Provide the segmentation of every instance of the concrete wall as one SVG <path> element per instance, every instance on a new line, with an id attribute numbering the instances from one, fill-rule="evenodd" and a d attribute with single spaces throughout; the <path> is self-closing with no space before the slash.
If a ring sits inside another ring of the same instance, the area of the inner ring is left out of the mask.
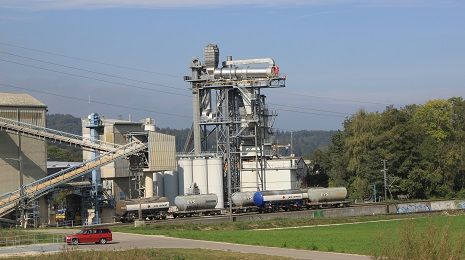
<path id="1" fill-rule="evenodd" d="M 20 181 L 19 166 L 19 154 L 21 150 L 22 162 L 22 170 L 24 178 L 24 184 L 27 184 L 46 176 L 46 161 L 47 157 L 46 144 L 45 140 L 25 136 L 21 136 L 21 148 L 18 147 L 20 137 L 16 134 L 11 134 L 0 130 L 0 194 L 10 192 L 18 189 Z M 45 118 L 46 108 L 14 108 L 0 107 L 0 117 L 3 117 L 41 126 L 45 126 Z"/>
<path id="2" fill-rule="evenodd" d="M 390 205 L 389 210 L 392 213 L 397 213 L 401 214 L 406 213 L 411 213 L 426 212 L 435 211 L 452 210 L 465 209 L 465 201 L 461 200 L 450 200 L 448 201 L 443 201 L 421 202 L 403 203 Z"/>
<path id="3" fill-rule="evenodd" d="M 384 205 L 370 205 L 368 206 L 354 207 L 338 208 L 334 208 L 313 210 L 309 210 L 290 212 L 286 213 L 285 218 L 331 218 L 348 217 L 361 216 L 374 215 L 387 214 L 387 207 Z M 237 220 L 268 220 L 284 216 L 280 213 L 270 213 L 266 214 L 256 214 L 240 216 L 236 217 Z"/>

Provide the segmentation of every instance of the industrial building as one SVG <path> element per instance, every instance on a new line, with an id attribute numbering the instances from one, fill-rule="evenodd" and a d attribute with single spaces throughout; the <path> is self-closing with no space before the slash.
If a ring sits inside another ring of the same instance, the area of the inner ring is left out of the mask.
<path id="1" fill-rule="evenodd" d="M 72 191 L 70 195 L 76 203 L 66 206 L 75 208 L 73 215 L 80 214 L 83 223 L 95 224 L 115 221 L 115 203 L 138 198 L 166 197 L 165 201 L 173 205 L 177 196 L 203 194 L 215 195 L 217 199 L 216 209 L 221 210 L 232 206 L 231 197 L 234 192 L 298 189 L 303 187 L 308 168 L 302 158 L 293 156 L 280 156 L 275 150 L 273 123 L 277 114 L 267 107 L 265 91 L 285 87 L 286 76 L 281 74 L 273 58 L 234 59 L 230 55 L 220 64 L 219 47 L 210 43 L 204 50 L 204 62 L 197 58 L 193 59 L 190 66 L 191 76 L 186 76 L 185 81 L 191 84 L 193 107 L 193 122 L 191 132 L 182 152 L 176 156 L 175 137 L 157 132 L 152 118 L 147 118 L 140 122 L 125 120 L 108 119 L 94 113 L 82 119 L 82 136 L 76 136 L 44 128 L 46 107 L 42 103 L 29 100 L 30 104 L 36 104 L 37 114 L 35 121 L 24 121 L 36 124 L 37 128 L 17 123 L 27 119 L 21 114 L 13 112 L 22 109 L 29 111 L 34 107 L 14 107 L 0 115 L 14 121 L 3 120 L 0 124 L 6 131 L 0 134 L 10 137 L 12 150 L 33 149 L 24 147 L 19 149 L 14 134 L 23 133 L 43 151 L 43 156 L 35 161 L 37 165 L 44 165 L 29 181 L 40 180 L 31 187 L 19 188 L 18 170 L 9 174 L 16 186 L 0 190 L 0 217 L 27 200 L 36 200 L 53 191 L 67 189 Z M 64 169 L 45 178 L 46 144 L 44 139 L 51 139 L 83 147 L 83 163 Z M 6 154 L 1 158 L 19 158 L 18 154 Z M 78 196 L 82 203 L 77 206 Z"/>
<path id="2" fill-rule="evenodd" d="M 234 59 L 229 55 L 220 65 L 220 52 L 218 46 L 214 44 L 208 44 L 204 50 L 204 62 L 195 57 L 190 64 L 191 76 L 185 76 L 185 80 L 191 84 L 193 107 L 193 113 L 192 138 L 187 141 L 182 155 L 178 161 L 179 193 L 184 194 L 188 192 L 192 182 L 197 184 L 201 194 L 215 193 L 224 200 L 225 204 L 231 206 L 230 196 L 235 192 L 292 189 L 301 188 L 308 168 L 302 158 L 293 156 L 283 157 L 278 157 L 273 150 L 273 123 L 277 114 L 269 109 L 266 103 L 265 90 L 285 87 L 286 76 L 281 74 L 273 58 Z M 223 186 L 217 185 L 217 178 L 222 180 Z"/>
<path id="3" fill-rule="evenodd" d="M 153 197 L 153 176 L 155 172 L 174 171 L 176 167 L 175 137 L 155 132 L 153 120 L 147 120 L 141 123 L 127 122 L 112 120 L 100 120 L 97 113 L 91 114 L 84 126 L 84 137 L 46 128 L 46 105 L 26 94 L 13 94 L 1 93 L 0 98 L 0 162 L 0 218 L 19 219 L 23 226 L 53 223 L 54 219 L 48 220 L 49 216 L 56 216 L 57 205 L 56 198 L 65 191 L 71 202 L 61 206 L 71 212 L 74 219 L 78 216 L 82 223 L 95 224 L 114 221 L 114 210 L 115 200 L 142 196 Z M 46 140 L 79 146 L 83 149 L 85 161 L 59 170 L 55 169 L 47 176 L 47 161 Z M 102 167 L 103 178 L 99 175 Z"/>
<path id="4" fill-rule="evenodd" d="M 2 194 L 16 190 L 25 185 L 42 178 L 46 176 L 47 170 L 47 152 L 45 139 L 28 136 L 10 132 L 0 131 L 0 194 Z M 46 118 L 47 106 L 43 103 L 28 94 L 8 93 L 0 93 L 0 117 L 29 124 L 36 126 L 45 127 L 46 123 Z M 47 214 L 46 198 L 41 198 L 38 204 L 35 204 L 32 213 L 36 215 L 40 214 L 40 223 L 48 223 Z"/>
<path id="5" fill-rule="evenodd" d="M 109 144 L 124 145 L 130 143 L 132 139 L 136 139 L 148 144 L 148 150 L 138 156 L 133 156 L 128 160 L 125 158 L 121 158 L 103 166 L 98 170 L 100 175 L 103 200 L 112 200 L 117 201 L 137 198 L 141 197 L 150 198 L 155 195 L 160 196 L 164 195 L 163 188 L 163 172 L 169 170 L 173 173 L 176 169 L 176 164 L 175 137 L 155 132 L 154 119 L 147 118 L 142 122 L 134 122 L 127 120 L 108 119 L 101 117 L 97 131 L 97 136 L 92 137 L 98 140 Z M 112 222 L 114 215 L 114 207 L 109 202 L 107 207 L 102 207 L 101 212 L 101 221 L 106 222 Z M 83 138 L 91 138 L 92 129 L 89 126 L 89 118 L 82 118 L 82 128 Z M 83 160 L 90 160 L 93 156 L 93 151 L 83 150 Z"/>

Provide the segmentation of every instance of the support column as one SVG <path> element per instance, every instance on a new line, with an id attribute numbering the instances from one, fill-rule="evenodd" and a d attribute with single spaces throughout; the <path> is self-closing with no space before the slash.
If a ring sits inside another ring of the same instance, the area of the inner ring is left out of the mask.
<path id="1" fill-rule="evenodd" d="M 200 118 L 200 92 L 198 88 L 193 83 L 193 129 L 194 149 L 194 154 L 196 155 L 200 155 L 201 151 L 201 139 Z"/>
<path id="2" fill-rule="evenodd" d="M 155 174 L 151 171 L 144 171 L 145 189 L 145 198 L 152 198 L 154 194 L 153 176 Z"/>

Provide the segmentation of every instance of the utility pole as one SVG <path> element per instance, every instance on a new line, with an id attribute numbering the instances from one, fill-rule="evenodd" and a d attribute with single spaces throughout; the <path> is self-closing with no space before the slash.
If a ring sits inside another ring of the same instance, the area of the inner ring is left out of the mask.
<path id="1" fill-rule="evenodd" d="M 290 148 L 291 152 L 291 156 L 294 154 L 293 149 L 293 132 L 291 129 L 290 135 L 291 133 Z"/>
<path id="2" fill-rule="evenodd" d="M 383 170 L 380 170 L 383 172 L 384 178 L 384 200 L 387 200 L 387 175 L 386 160 L 382 160 L 383 162 Z"/>

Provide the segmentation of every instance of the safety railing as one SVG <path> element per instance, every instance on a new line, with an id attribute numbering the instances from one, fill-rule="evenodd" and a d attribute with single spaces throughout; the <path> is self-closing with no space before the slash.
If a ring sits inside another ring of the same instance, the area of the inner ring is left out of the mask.
<path id="1" fill-rule="evenodd" d="M 28 245 L 32 244 L 53 243 L 59 243 L 64 242 L 64 235 L 52 234 L 31 233 L 33 234 L 20 235 L 8 236 L 0 236 L 0 247 L 13 246 Z"/>

